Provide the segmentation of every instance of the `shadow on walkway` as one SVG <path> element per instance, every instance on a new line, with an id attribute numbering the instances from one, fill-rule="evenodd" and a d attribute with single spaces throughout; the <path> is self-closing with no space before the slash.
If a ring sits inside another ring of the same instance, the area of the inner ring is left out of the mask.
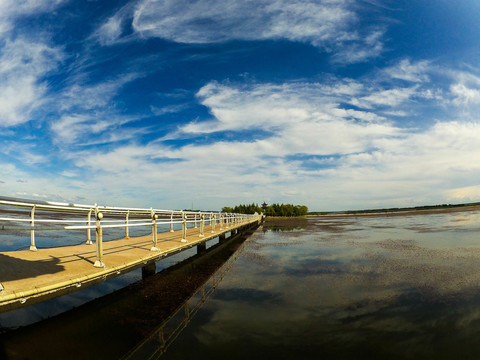
<path id="1" fill-rule="evenodd" d="M 10 256 L 0 253 L 0 282 L 6 282 L 29 278 L 33 278 L 41 275 L 58 273 L 64 270 L 64 265 L 59 265 L 60 259 L 53 257 L 48 260 L 25 260 Z"/>

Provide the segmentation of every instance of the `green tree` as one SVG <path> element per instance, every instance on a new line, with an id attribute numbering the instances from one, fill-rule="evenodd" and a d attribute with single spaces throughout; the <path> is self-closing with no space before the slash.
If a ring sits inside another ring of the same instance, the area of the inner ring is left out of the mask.
<path id="1" fill-rule="evenodd" d="M 275 216 L 288 217 L 303 216 L 307 215 L 308 211 L 308 207 L 304 205 L 282 204 L 274 203 L 266 207 L 265 212 L 265 216 Z M 260 213 L 263 212 L 263 209 L 259 207 L 257 203 L 253 203 L 251 204 L 241 204 L 234 207 L 226 207 L 222 208 L 222 212 L 228 212 L 248 214 Z"/>

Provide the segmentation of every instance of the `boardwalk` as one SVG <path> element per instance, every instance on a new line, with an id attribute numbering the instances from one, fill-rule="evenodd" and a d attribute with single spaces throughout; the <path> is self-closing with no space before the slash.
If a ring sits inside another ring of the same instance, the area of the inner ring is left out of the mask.
<path id="1" fill-rule="evenodd" d="M 6 311 L 45 300 L 78 290 L 140 267 L 147 269 L 155 266 L 155 262 L 163 258 L 196 246 L 201 251 L 205 248 L 205 241 L 218 237 L 223 240 L 226 233 L 235 233 L 245 228 L 258 225 L 262 217 L 249 217 L 221 226 L 209 225 L 170 232 L 157 233 L 157 245 L 153 248 L 155 236 L 149 235 L 103 242 L 103 267 L 93 266 L 98 260 L 98 248 L 97 244 L 68 246 L 43 249 L 5 252 L 0 252 L 0 279 L 3 289 L 0 293 L 0 312 Z M 186 238 L 186 242 L 181 240 Z"/>

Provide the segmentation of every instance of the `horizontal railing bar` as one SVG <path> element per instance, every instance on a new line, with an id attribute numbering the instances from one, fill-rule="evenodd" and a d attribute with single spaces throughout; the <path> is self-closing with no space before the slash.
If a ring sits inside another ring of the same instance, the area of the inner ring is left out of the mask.
<path id="1" fill-rule="evenodd" d="M 30 219 L 25 219 L 9 218 L 0 218 L 0 221 L 12 221 L 25 222 L 29 222 L 32 220 Z"/>
<path id="2" fill-rule="evenodd" d="M 65 220 L 45 219 L 41 219 L 35 218 L 35 222 L 54 223 L 84 223 L 87 221 L 85 220 Z M 15 221 L 30 222 L 31 220 L 32 219 L 22 218 L 0 218 L 0 221 Z M 117 222 L 126 221 L 124 220 L 103 220 L 102 223 L 109 222 Z M 131 222 L 145 221 L 147 219 L 129 219 L 130 223 Z"/>
<path id="3" fill-rule="evenodd" d="M 67 207 L 47 205 L 30 203 L 14 202 L 8 201 L 4 201 L 0 200 L 0 205 L 10 206 L 17 207 L 24 207 L 31 208 L 35 206 L 38 209 L 48 210 L 69 211 L 79 211 L 84 212 L 88 211 L 93 208 L 87 209 L 72 207 Z"/>
<path id="4" fill-rule="evenodd" d="M 102 228 L 116 228 L 129 227 L 144 226 L 148 226 L 148 225 L 152 226 L 153 222 L 145 222 L 147 223 L 133 224 L 129 224 L 101 225 Z M 64 229 L 70 230 L 91 229 L 96 229 L 96 225 L 84 226 L 78 226 L 72 225 L 74 226 L 65 226 Z M 157 225 L 169 225 L 173 223 L 174 224 L 180 224 L 184 222 L 180 221 L 169 221 L 167 222 L 156 222 Z"/>
<path id="5" fill-rule="evenodd" d="M 114 220 L 103 220 L 102 223 L 109 222 L 117 222 L 120 224 L 114 225 L 102 225 L 103 228 L 124 227 L 144 226 L 148 225 L 152 225 L 152 222 L 149 222 L 137 224 L 138 223 L 130 224 L 120 223 L 121 220 L 116 221 Z M 35 219 L 35 222 L 54 223 L 85 223 L 85 220 L 55 220 L 39 219 Z M 13 218 L 5 218 L 1 217 L 0 221 L 9 221 L 16 222 L 14 221 L 23 222 L 31 222 L 31 219 Z M 161 225 L 176 224 L 180 224 L 184 222 L 179 220 L 180 221 L 171 221 L 155 222 Z M 231 219 L 232 217 L 215 218 L 211 217 L 203 220 L 210 221 L 221 219 Z M 74 228 L 82 229 L 93 229 L 97 226 L 85 226 L 83 227 L 77 226 Z M 200 221 L 200 219 L 194 220 L 186 220 L 186 223 L 194 223 Z M 145 219 L 132 219 L 131 221 L 145 221 Z M 68 226 L 64 229 L 74 229 Z"/>
<path id="6" fill-rule="evenodd" d="M 29 203 L 20 201 L 0 200 L 0 205 L 19 207 L 26 207 L 30 208 L 35 206 L 37 209 L 50 210 L 77 211 L 82 211 L 84 212 L 94 210 L 95 208 L 102 212 L 106 212 L 110 213 L 115 212 L 127 213 L 130 211 L 134 211 L 129 215 L 139 215 L 135 212 L 150 214 L 152 211 L 157 214 L 174 215 L 180 215 L 184 214 L 189 215 L 202 215 L 221 214 L 221 212 L 216 212 L 208 211 L 210 212 L 192 211 L 172 210 L 160 209 L 134 208 L 112 207 L 93 205 L 71 204 L 55 202 L 43 202 L 35 203 L 33 202 Z"/>
<path id="7" fill-rule="evenodd" d="M 134 215 L 139 213 L 150 214 L 152 211 L 157 214 L 173 215 L 192 214 L 210 214 L 214 212 L 196 212 L 176 210 L 155 209 L 137 208 L 105 207 L 107 206 L 83 205 L 74 204 L 52 203 L 56 205 L 51 205 L 39 203 L 31 203 L 11 201 L 0 200 L 0 205 L 31 208 L 35 206 L 37 209 L 48 210 L 78 211 L 85 212 L 92 210 L 96 208 L 100 211 L 110 213 L 117 212 L 125 214 L 131 211 L 130 215 Z"/>

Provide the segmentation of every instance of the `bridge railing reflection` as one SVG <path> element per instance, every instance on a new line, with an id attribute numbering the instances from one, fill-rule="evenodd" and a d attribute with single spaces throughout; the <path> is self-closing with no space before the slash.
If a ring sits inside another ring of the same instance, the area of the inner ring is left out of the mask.
<path id="1" fill-rule="evenodd" d="M 168 348 L 188 325 L 192 319 L 215 291 L 227 272 L 231 269 L 235 262 L 244 251 L 247 243 L 242 243 L 236 251 L 202 284 L 194 290 L 188 298 L 178 306 L 176 310 L 161 323 L 148 337 L 122 358 L 122 360 L 143 359 L 156 359 L 166 352 Z"/>

